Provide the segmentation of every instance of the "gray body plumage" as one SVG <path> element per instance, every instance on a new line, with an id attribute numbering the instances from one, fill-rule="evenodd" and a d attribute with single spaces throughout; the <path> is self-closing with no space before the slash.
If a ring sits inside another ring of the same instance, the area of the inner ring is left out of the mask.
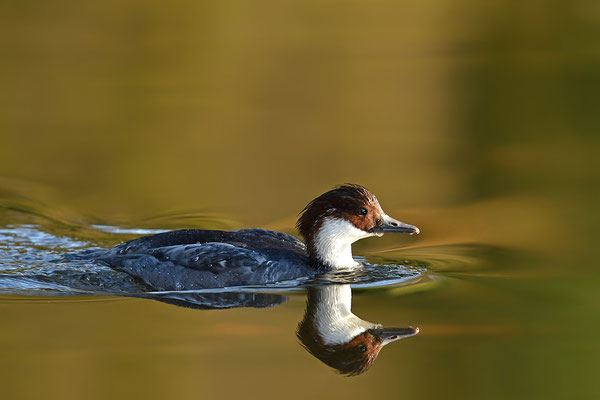
<path id="1" fill-rule="evenodd" d="M 309 277 L 321 272 L 360 265 L 352 258 L 351 244 L 363 238 L 382 235 L 386 232 L 420 233 L 418 228 L 393 219 L 384 213 L 376 197 L 367 189 L 359 185 L 345 184 L 325 193 L 310 202 L 300 214 L 297 226 L 308 246 L 288 234 L 262 229 L 248 229 L 233 231 L 201 230 L 181 230 L 143 237 L 121 244 L 110 250 L 91 251 L 65 258 L 98 260 L 139 279 L 155 290 L 165 291 L 202 289 L 238 286 L 259 285 Z"/>
<path id="2" fill-rule="evenodd" d="M 306 254 L 306 246 L 291 235 L 263 229 L 249 229 L 233 231 L 198 230 L 187 229 L 143 237 L 121 244 L 112 249 L 89 252 L 80 256 L 107 263 L 114 268 L 136 277 L 156 291 L 188 290 L 265 284 L 311 276 L 318 272 L 318 268 L 312 266 Z"/>

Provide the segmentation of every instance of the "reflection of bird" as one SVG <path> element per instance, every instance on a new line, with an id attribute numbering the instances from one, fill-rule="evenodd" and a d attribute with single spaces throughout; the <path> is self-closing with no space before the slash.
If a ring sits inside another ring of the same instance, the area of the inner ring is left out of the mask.
<path id="1" fill-rule="evenodd" d="M 175 292 L 152 293 L 139 293 L 131 296 L 134 297 L 151 299 L 176 306 L 200 310 L 221 310 L 235 308 L 266 308 L 280 305 L 288 300 L 287 296 L 271 293 L 250 293 L 241 291 L 231 292 L 216 292 L 212 293 L 196 292 Z"/>
<path id="2" fill-rule="evenodd" d="M 357 240 L 371 236 L 380 236 L 387 232 L 420 233 L 417 227 L 397 221 L 385 214 L 375 196 L 367 189 L 359 185 L 347 184 L 327 192 L 310 202 L 301 213 L 297 225 L 299 231 L 306 241 L 306 245 L 290 235 L 263 229 L 249 229 L 233 231 L 195 230 L 180 230 L 143 237 L 121 244 L 110 250 L 93 251 L 70 257 L 72 259 L 93 259 L 107 263 L 115 268 L 138 278 L 155 290 L 183 290 L 261 284 L 306 277 L 334 269 L 359 265 L 352 259 L 351 244 Z"/>
<path id="3" fill-rule="evenodd" d="M 310 288 L 308 292 L 306 313 L 297 330 L 297 335 L 304 347 L 314 356 L 326 364 L 336 369 L 342 374 L 355 375 L 361 374 L 371 367 L 383 346 L 394 341 L 414 335 L 419 332 L 418 328 L 384 328 L 380 325 L 365 321 L 359 318 L 351 312 L 351 289 L 349 285 L 334 285 L 329 286 Z"/>

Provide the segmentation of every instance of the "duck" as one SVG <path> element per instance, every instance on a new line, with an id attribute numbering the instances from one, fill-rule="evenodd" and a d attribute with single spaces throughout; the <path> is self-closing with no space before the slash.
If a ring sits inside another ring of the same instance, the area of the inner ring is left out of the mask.
<path id="1" fill-rule="evenodd" d="M 387 233 L 420 234 L 419 228 L 392 218 L 384 212 L 376 196 L 364 186 L 348 183 L 333 188 L 310 201 L 299 214 L 296 227 L 304 242 L 289 234 L 265 229 L 242 229 L 230 231 L 195 229 L 182 229 L 140 237 L 120 244 L 110 249 L 92 250 L 79 254 L 76 259 L 86 259 L 105 264 L 140 281 L 153 291 L 178 291 L 260 285 L 307 278 L 336 270 L 361 267 L 361 263 L 353 259 L 352 244 L 359 240 L 370 237 L 380 237 Z"/>

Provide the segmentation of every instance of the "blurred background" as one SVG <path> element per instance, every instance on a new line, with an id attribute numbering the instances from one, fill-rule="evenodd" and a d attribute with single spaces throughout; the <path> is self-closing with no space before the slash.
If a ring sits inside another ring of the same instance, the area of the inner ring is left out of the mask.
<path id="1" fill-rule="evenodd" d="M 55 233 L 93 237 L 83 228 L 92 224 L 157 228 L 220 228 L 267 227 L 293 233 L 296 215 L 310 199 L 337 184 L 354 181 L 372 189 L 389 215 L 422 228 L 419 238 L 387 238 L 355 245 L 356 253 L 424 259 L 439 286 L 410 290 L 399 288 L 363 293 L 354 304 L 361 317 L 386 323 L 420 325 L 422 334 L 385 349 L 373 370 L 358 378 L 340 378 L 297 346 L 293 332 L 304 305 L 302 296 L 269 311 L 243 310 L 201 313 L 143 300 L 38 300 L 6 296 L 0 302 L 2 368 L 0 380 L 9 398 L 36 396 L 75 398 L 240 395 L 303 397 L 318 391 L 329 397 L 376 394 L 428 398 L 595 398 L 600 395 L 598 261 L 600 182 L 600 2 L 592 0 L 557 1 L 293 1 L 144 1 L 42 2 L 4 0 L 0 6 L 0 223 L 36 223 Z"/>

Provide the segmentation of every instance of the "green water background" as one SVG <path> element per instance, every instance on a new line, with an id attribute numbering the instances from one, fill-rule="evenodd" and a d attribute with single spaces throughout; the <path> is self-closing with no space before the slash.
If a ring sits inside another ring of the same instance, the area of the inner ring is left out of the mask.
<path id="1" fill-rule="evenodd" d="M 303 313 L 304 299 L 300 294 L 282 306 L 266 310 L 197 312 L 150 301 L 128 299 L 3 297 L 0 302 L 0 381 L 4 398 L 177 398 L 235 397 L 286 398 L 370 396 L 469 399 L 593 399 L 600 396 L 598 258 L 600 151 L 600 5 L 597 1 L 411 2 L 322 1 L 144 2 L 55 2 L 5 1 L 0 7 L 0 220 L 1 224 L 37 223 L 52 233 L 112 244 L 119 240 L 85 229 L 92 224 L 153 228 L 237 228 L 258 226 L 292 232 L 296 214 L 309 200 L 338 183 L 358 182 L 374 190 L 388 214 L 422 228 L 420 237 L 370 239 L 354 245 L 355 254 L 426 260 L 435 279 L 425 285 L 364 291 L 354 295 L 354 312 L 362 318 L 390 325 L 418 325 L 421 334 L 385 348 L 373 368 L 361 377 L 343 378 L 312 358 L 297 343 L 293 332 Z"/>

